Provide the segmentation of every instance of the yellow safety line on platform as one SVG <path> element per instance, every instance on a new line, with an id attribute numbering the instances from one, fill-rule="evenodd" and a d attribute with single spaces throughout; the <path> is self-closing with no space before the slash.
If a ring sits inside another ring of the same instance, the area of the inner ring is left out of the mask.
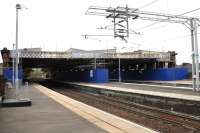
<path id="1" fill-rule="evenodd" d="M 65 107 L 92 123 L 108 132 L 113 133 L 156 133 L 156 132 L 152 130 L 139 125 L 124 119 L 108 113 L 80 102 L 63 95 L 47 88 L 43 86 L 36 84 L 35 83 L 34 87 L 46 95 L 50 97 Z"/>

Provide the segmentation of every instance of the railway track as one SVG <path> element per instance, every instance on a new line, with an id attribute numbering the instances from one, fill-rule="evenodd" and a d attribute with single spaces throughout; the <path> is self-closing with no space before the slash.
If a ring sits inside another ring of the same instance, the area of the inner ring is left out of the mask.
<path id="1" fill-rule="evenodd" d="M 169 133 L 175 133 L 179 132 L 184 133 L 200 133 L 200 121 L 198 118 L 182 114 L 179 114 L 161 109 L 146 106 L 128 101 L 120 98 L 114 97 L 110 97 L 98 94 L 91 93 L 73 89 L 68 89 L 66 88 L 53 86 L 53 87 L 48 85 L 49 88 L 62 94 L 95 107 L 105 111 L 116 115 L 145 126 L 158 131 L 160 132 Z"/>

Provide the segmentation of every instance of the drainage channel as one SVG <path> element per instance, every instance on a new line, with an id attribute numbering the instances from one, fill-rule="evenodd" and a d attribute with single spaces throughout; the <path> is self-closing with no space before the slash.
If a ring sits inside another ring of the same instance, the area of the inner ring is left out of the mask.
<path id="1" fill-rule="evenodd" d="M 116 115 L 131 121 L 152 129 L 156 130 L 160 132 L 169 133 L 185 132 L 198 133 L 200 130 L 200 122 L 199 118 L 194 116 L 178 113 L 172 112 L 174 111 L 169 111 L 141 104 L 128 100 L 122 97 L 119 97 L 113 92 L 108 93 L 103 91 L 102 90 L 98 91 L 94 89 L 84 88 L 79 86 L 75 86 L 70 84 L 53 82 L 51 81 L 45 81 L 47 82 L 42 82 L 41 84 L 53 90 L 63 94 L 74 99 L 95 107 L 105 111 Z"/>

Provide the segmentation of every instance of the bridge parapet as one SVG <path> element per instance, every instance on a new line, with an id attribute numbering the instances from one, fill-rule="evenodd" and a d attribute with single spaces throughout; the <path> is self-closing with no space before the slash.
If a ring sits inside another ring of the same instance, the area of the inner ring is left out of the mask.
<path id="1" fill-rule="evenodd" d="M 151 53 L 153 52 L 145 53 L 137 53 L 133 52 L 127 53 L 105 53 L 107 52 L 102 53 L 86 52 L 78 52 L 74 53 L 70 52 L 56 52 L 38 51 L 20 51 L 19 53 L 19 57 L 22 58 L 67 58 L 65 59 L 74 58 L 125 58 L 129 59 L 134 58 L 155 58 L 159 60 L 168 61 L 170 61 L 170 53 L 166 52 L 157 52 Z M 11 52 L 11 57 L 12 59 L 15 55 L 15 54 L 12 50 Z"/>
<path id="2" fill-rule="evenodd" d="M 20 51 L 19 53 L 19 57 L 22 58 L 69 58 L 69 55 L 65 52 L 54 52 L 40 51 Z M 11 58 L 13 58 L 15 56 L 15 52 L 12 51 L 11 54 Z"/>

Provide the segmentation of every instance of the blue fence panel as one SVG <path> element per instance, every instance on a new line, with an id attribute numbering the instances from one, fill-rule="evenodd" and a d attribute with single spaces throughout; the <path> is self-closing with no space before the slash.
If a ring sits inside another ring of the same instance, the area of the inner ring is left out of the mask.
<path id="1" fill-rule="evenodd" d="M 188 74 L 188 70 L 185 68 L 160 68 L 158 69 L 146 71 L 141 71 L 143 72 L 137 71 L 121 71 L 121 76 L 122 80 L 157 80 L 164 81 L 181 80 L 186 79 Z M 118 79 L 118 71 L 114 71 L 116 72 L 110 72 L 109 75 L 111 79 Z"/>
<path id="2" fill-rule="evenodd" d="M 90 72 L 90 82 L 99 83 L 107 83 L 109 80 L 108 69 L 96 69 L 91 71 Z"/>
<path id="3" fill-rule="evenodd" d="M 9 81 L 11 82 L 12 80 L 13 70 L 10 68 L 5 68 L 3 71 L 4 78 Z M 23 78 L 23 70 L 21 69 L 19 69 L 18 74 L 18 79 L 22 80 Z"/>
<path id="4" fill-rule="evenodd" d="M 186 79 L 188 74 L 188 70 L 184 68 L 160 68 L 160 69 L 145 71 L 142 72 L 138 71 L 121 71 L 121 76 L 122 80 L 155 80 L 166 81 L 179 80 Z M 71 72 L 67 72 L 57 73 L 57 75 L 55 78 L 59 79 L 63 79 L 71 81 L 89 82 L 100 83 L 107 83 L 109 78 L 114 79 L 118 79 L 118 71 L 113 71 L 109 73 L 108 69 L 93 69 L 95 70 L 85 71 Z"/>
<path id="5" fill-rule="evenodd" d="M 71 81 L 82 82 L 86 82 L 101 83 L 105 83 L 109 81 L 108 74 L 108 69 L 93 69 L 95 70 L 85 71 L 69 72 L 57 72 L 54 78 L 59 79 Z"/>
<path id="6" fill-rule="evenodd" d="M 188 70 L 184 68 L 165 68 L 161 69 L 158 69 L 145 72 L 144 71 L 143 80 L 158 80 L 165 81 L 180 80 L 186 79 L 188 74 Z"/>

